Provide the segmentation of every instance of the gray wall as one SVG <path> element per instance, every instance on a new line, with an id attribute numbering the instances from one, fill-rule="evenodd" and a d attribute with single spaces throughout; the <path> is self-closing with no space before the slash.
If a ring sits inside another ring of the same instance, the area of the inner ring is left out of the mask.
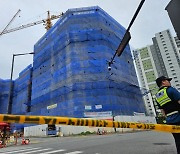
<path id="1" fill-rule="evenodd" d="M 166 9 L 168 13 L 174 28 L 176 32 L 179 39 L 180 39 L 180 19 L 179 21 L 180 13 L 180 0 L 171 0 L 170 2 L 165 9 Z"/>

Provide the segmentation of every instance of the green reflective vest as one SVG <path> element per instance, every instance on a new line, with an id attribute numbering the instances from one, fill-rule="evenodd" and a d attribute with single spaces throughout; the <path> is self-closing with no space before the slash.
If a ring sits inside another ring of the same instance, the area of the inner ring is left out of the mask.
<path id="1" fill-rule="evenodd" d="M 167 87 L 162 88 L 164 89 L 159 90 L 157 94 L 156 95 L 156 101 L 160 104 L 158 105 L 162 106 L 168 103 L 169 102 L 171 102 L 171 100 L 168 96 L 167 93 L 166 89 L 167 91 Z"/>

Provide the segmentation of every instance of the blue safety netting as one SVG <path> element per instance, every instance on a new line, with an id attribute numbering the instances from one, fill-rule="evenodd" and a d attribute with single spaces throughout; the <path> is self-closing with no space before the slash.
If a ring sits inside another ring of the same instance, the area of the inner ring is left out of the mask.
<path id="1" fill-rule="evenodd" d="M 13 92 L 13 97 L 12 114 L 26 114 L 28 111 L 28 107 L 30 106 L 31 96 L 31 90 L 32 74 L 32 65 L 28 65 L 24 70 L 19 73 L 19 77 L 14 81 Z"/>
<path id="2" fill-rule="evenodd" d="M 142 96 L 139 88 L 137 79 L 129 46 L 126 47 L 120 58 L 116 57 L 111 71 L 108 71 L 107 61 L 110 60 L 122 39 L 125 32 L 125 29 L 111 17 L 99 7 L 89 7 L 87 8 L 71 9 L 67 11 L 49 31 L 35 44 L 34 49 L 35 52 L 33 66 L 32 91 L 31 104 L 32 106 L 30 114 L 37 115 L 56 115 L 63 116 L 84 117 L 86 112 L 106 112 L 111 111 L 113 115 L 133 115 L 134 112 L 145 112 L 144 104 L 142 100 Z M 49 109 L 47 107 L 56 104 L 56 107 Z"/>
<path id="3" fill-rule="evenodd" d="M 8 110 L 8 106 L 9 92 L 10 84 L 10 80 L 6 80 L 0 79 L 0 113 L 2 114 L 6 114 Z"/>
<path id="4" fill-rule="evenodd" d="M 126 29 L 123 27 L 99 7 L 86 7 L 88 8 L 69 9 L 44 36 L 35 44 L 34 49 L 35 54 L 33 60 L 33 67 L 30 65 L 21 72 L 19 73 L 19 77 L 13 81 L 13 90 L 12 113 L 15 114 L 40 115 L 63 116 L 78 117 L 87 117 L 95 113 L 103 115 L 133 115 L 134 112 L 145 112 L 144 104 L 142 98 L 143 93 L 139 87 L 129 46 L 126 47 L 121 57 L 116 57 L 111 70 L 107 70 L 108 62 L 115 52 L 122 39 Z M 9 88 L 10 80 L 0 80 L 0 113 L 7 113 Z M 22 129 L 25 125 L 18 124 L 14 124 L 12 129 Z"/>

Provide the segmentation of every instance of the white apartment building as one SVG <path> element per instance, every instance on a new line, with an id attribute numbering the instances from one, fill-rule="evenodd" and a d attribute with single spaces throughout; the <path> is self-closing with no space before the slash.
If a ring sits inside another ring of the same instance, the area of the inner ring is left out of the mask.
<path id="1" fill-rule="evenodd" d="M 140 85 L 140 87 L 150 90 L 149 93 L 144 96 L 144 99 L 147 112 L 150 116 L 155 115 L 155 111 L 154 106 L 156 106 L 156 104 L 154 100 L 153 102 L 152 96 L 157 92 L 158 88 L 156 85 L 155 80 L 158 77 L 163 75 L 166 76 L 173 78 L 171 82 L 172 86 L 180 90 L 180 58 L 177 46 L 177 42 L 176 40 L 176 44 L 174 39 L 171 35 L 169 30 L 166 30 L 155 34 L 155 37 L 152 38 L 153 42 L 153 45 L 150 45 L 137 50 L 133 51 L 133 55 L 135 56 L 135 63 L 139 81 Z"/>
<path id="2" fill-rule="evenodd" d="M 174 38 L 176 45 L 176 47 L 178 51 L 178 52 L 180 56 L 180 41 L 177 36 L 175 37 Z"/>
<path id="3" fill-rule="evenodd" d="M 157 74 L 156 69 L 154 64 L 153 59 L 151 52 L 151 46 L 147 46 L 147 47 L 142 48 L 132 52 L 134 53 L 132 54 L 136 54 L 135 62 L 138 76 L 139 83 L 143 93 L 144 93 L 143 97 L 145 104 L 147 114 L 151 116 L 155 116 L 156 114 L 154 106 L 156 104 L 154 104 L 152 96 L 156 93 L 157 89 L 157 88 L 155 81 L 156 77 L 157 79 Z"/>
<path id="4" fill-rule="evenodd" d="M 174 37 L 172 37 L 169 30 L 166 30 L 155 34 L 155 37 L 160 50 L 159 50 L 160 52 L 159 56 L 161 56 L 163 60 L 165 69 L 166 69 L 167 75 L 169 77 L 173 78 L 173 80 L 171 82 L 172 86 L 173 86 L 179 90 L 180 90 L 180 59 L 179 55 L 178 50 L 175 43 Z M 156 58 L 155 56 L 154 59 Z"/>

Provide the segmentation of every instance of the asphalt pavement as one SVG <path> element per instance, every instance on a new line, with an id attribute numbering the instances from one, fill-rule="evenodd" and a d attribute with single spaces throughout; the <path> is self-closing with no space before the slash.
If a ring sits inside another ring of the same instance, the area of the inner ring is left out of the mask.
<path id="1" fill-rule="evenodd" d="M 24 154 L 28 153 L 39 154 L 41 153 L 46 154 L 54 153 L 61 154 L 77 154 L 81 153 L 88 154 L 176 154 L 174 139 L 170 133 L 166 133 L 151 131 L 139 131 L 141 132 L 125 133 L 121 133 L 101 135 L 74 136 L 66 137 L 31 138 L 30 139 L 31 141 L 29 145 L 23 145 L 11 146 L 4 148 L 0 149 L 0 153 L 7 154 L 11 153 L 14 154 L 20 153 Z"/>

